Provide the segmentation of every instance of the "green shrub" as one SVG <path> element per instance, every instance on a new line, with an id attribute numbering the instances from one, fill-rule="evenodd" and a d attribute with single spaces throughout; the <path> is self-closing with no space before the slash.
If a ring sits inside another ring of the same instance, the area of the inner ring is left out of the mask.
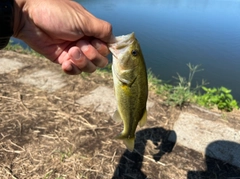
<path id="1" fill-rule="evenodd" d="M 233 110 L 234 108 L 237 109 L 239 108 L 237 101 L 235 100 L 231 94 L 231 90 L 228 89 L 224 87 L 216 88 L 210 88 L 202 87 L 202 88 L 205 92 L 205 94 L 196 97 L 197 100 L 196 100 L 199 105 L 204 106 L 208 108 L 213 108 L 211 107 L 217 106 L 218 109 L 229 112 Z"/>

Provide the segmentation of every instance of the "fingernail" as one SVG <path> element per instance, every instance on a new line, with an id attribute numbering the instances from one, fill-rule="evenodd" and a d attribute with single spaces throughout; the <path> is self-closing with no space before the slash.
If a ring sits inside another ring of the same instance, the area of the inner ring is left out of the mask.
<path id="1" fill-rule="evenodd" d="M 82 52 L 79 51 L 75 52 L 73 55 L 72 53 L 72 58 L 75 60 L 79 60 L 80 59 L 82 54 L 80 53 Z"/>
<path id="2" fill-rule="evenodd" d="M 97 50 L 101 48 L 101 44 L 98 42 L 97 41 L 94 45 L 94 46 Z"/>
<path id="3" fill-rule="evenodd" d="M 97 48 L 97 50 L 101 48 L 101 42 L 100 44 L 99 40 L 93 40 L 91 43 L 96 50 Z"/>
<path id="4" fill-rule="evenodd" d="M 88 51 L 89 48 L 87 44 L 85 46 L 85 44 L 81 47 L 81 51 L 84 51 L 82 52 L 87 51 Z"/>
<path id="5" fill-rule="evenodd" d="M 88 50 L 89 49 L 89 45 L 88 47 L 89 43 L 84 40 L 79 40 L 79 42 L 77 44 L 78 47 L 80 47 L 81 51 L 84 52 Z"/>

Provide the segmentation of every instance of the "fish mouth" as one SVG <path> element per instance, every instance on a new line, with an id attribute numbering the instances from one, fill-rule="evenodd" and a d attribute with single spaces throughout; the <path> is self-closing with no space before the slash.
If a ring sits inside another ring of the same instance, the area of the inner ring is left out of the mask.
<path id="1" fill-rule="evenodd" d="M 109 44 L 108 45 L 109 49 L 113 55 L 114 56 L 117 58 L 118 54 L 123 54 L 127 51 L 129 46 L 134 42 L 135 38 L 134 32 L 131 33 L 126 35 L 119 36 L 114 38 L 112 42 Z"/>

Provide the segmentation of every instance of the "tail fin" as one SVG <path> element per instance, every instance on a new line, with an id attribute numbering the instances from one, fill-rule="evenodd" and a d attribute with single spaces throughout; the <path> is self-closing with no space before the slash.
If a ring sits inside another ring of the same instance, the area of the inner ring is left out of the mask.
<path id="1" fill-rule="evenodd" d="M 127 149 L 131 152 L 134 150 L 135 138 L 136 137 L 128 139 L 123 139 L 123 143 L 126 145 Z"/>
<path id="2" fill-rule="evenodd" d="M 126 146 L 129 151 L 132 152 L 134 149 L 135 140 L 135 136 L 131 138 L 127 138 L 127 137 L 121 134 L 117 136 L 116 139 L 124 140 L 123 141 L 123 142 Z"/>

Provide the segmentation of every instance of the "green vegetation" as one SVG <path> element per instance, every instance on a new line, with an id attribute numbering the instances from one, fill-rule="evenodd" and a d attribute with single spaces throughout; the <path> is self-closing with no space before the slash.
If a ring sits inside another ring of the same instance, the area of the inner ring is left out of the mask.
<path id="1" fill-rule="evenodd" d="M 239 108 L 237 101 L 233 99 L 233 97 L 231 94 L 231 90 L 228 89 L 224 87 L 216 88 L 210 88 L 202 87 L 202 88 L 205 92 L 206 93 L 196 98 L 196 102 L 200 105 L 209 108 L 216 106 L 219 108 L 217 109 L 223 110 L 229 112 L 233 110 L 234 108 L 237 109 Z"/>
<path id="2" fill-rule="evenodd" d="M 109 63 L 106 67 L 102 68 L 99 68 L 96 70 L 102 73 L 111 73 L 112 71 L 112 64 Z"/>
<path id="3" fill-rule="evenodd" d="M 208 83 L 204 80 L 203 79 L 201 85 L 198 85 L 198 84 L 194 87 L 192 87 L 192 81 L 195 74 L 196 73 L 202 71 L 203 71 L 203 69 L 199 69 L 200 65 L 195 65 L 197 66 L 192 65 L 189 63 L 187 65 L 189 69 L 189 74 L 188 78 L 187 78 L 180 76 L 177 72 L 177 77 L 173 77 L 177 80 L 177 85 L 172 87 L 167 98 L 167 103 L 171 105 L 178 106 L 181 108 L 186 104 L 187 104 L 193 101 L 193 96 L 194 98 L 195 93 L 199 92 L 199 89 L 203 86 L 207 84 Z"/>
<path id="4" fill-rule="evenodd" d="M 165 83 L 154 75 L 151 70 L 152 69 L 148 69 L 147 73 L 148 75 L 149 88 L 155 92 L 156 93 L 160 95 L 164 98 L 167 98 L 167 96 L 169 92 L 169 90 L 173 88 L 172 85 Z"/>
<path id="5" fill-rule="evenodd" d="M 204 80 L 202 80 L 200 85 L 196 84 L 194 88 L 192 83 L 195 73 L 203 71 L 203 69 L 199 69 L 200 65 L 192 65 L 189 63 L 187 65 L 189 69 L 189 73 L 188 78 L 183 77 L 177 73 L 177 77 L 174 77 L 175 80 L 177 80 L 177 85 L 170 85 L 163 83 L 160 79 L 156 78 L 150 70 L 148 72 L 148 76 L 150 89 L 153 89 L 156 93 L 160 95 L 164 98 L 167 105 L 178 106 L 181 108 L 185 105 L 187 105 L 190 103 L 195 103 L 203 107 L 212 108 L 216 107 L 220 110 L 229 112 L 240 107 L 231 94 L 231 90 L 227 89 L 226 87 L 216 88 L 207 88 L 206 86 L 208 83 Z M 204 93 L 201 94 L 202 89 Z"/>
<path id="6" fill-rule="evenodd" d="M 13 44 L 13 42 L 11 39 L 10 41 L 6 47 L 5 46 L 5 50 L 8 50 L 17 52 L 25 54 L 29 54 L 33 55 L 37 57 L 43 57 L 43 56 L 33 50 L 34 49 L 28 48 L 24 48 L 19 44 Z"/>
<path id="7" fill-rule="evenodd" d="M 198 72 L 204 71 L 200 69 L 200 65 L 191 65 L 190 63 L 187 65 L 189 69 L 189 74 L 187 78 L 182 76 L 177 72 L 177 77 L 174 77 L 177 83 L 176 85 L 171 85 L 163 81 L 155 76 L 149 68 L 148 73 L 149 89 L 153 90 L 156 94 L 160 95 L 167 105 L 178 106 L 181 108 L 185 105 L 187 105 L 190 103 L 194 103 L 208 108 L 212 108 L 216 107 L 220 110 L 229 112 L 235 109 L 239 109 L 239 105 L 237 101 L 233 97 L 231 94 L 231 90 L 225 87 L 215 88 L 207 88 L 206 86 L 208 83 L 204 80 L 202 80 L 200 85 L 196 84 L 193 88 L 193 84 L 192 86 L 194 75 Z M 29 48 L 25 49 L 18 44 L 14 44 L 11 40 L 8 45 L 5 49 L 21 53 L 34 55 L 40 57 L 41 55 Z M 111 63 L 104 68 L 96 70 L 99 72 L 111 73 Z M 84 76 L 89 74 L 83 74 L 82 77 L 86 77 Z M 63 159 L 66 158 L 64 154 Z M 203 92 L 203 94 L 200 93 Z"/>

